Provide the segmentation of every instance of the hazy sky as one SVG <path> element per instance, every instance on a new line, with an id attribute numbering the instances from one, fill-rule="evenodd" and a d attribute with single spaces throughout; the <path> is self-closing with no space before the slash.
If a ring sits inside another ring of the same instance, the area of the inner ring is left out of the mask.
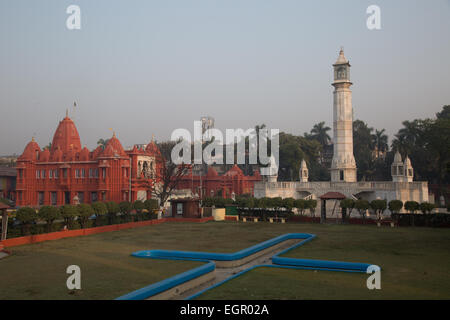
<path id="1" fill-rule="evenodd" d="M 324 120 L 332 127 L 332 64 L 336 61 L 340 47 L 344 46 L 346 55 L 352 65 L 354 116 L 377 128 L 386 128 L 390 135 L 397 132 L 403 120 L 434 116 L 444 104 L 450 104 L 450 0 L 415 1 L 411 0 L 382 1 L 378 0 L 313 1 L 287 0 L 166 0 L 126 1 L 0 0 L 0 155 L 21 153 L 33 134 L 41 147 L 51 141 L 58 123 L 65 115 L 66 108 L 70 108 L 70 115 L 76 122 L 83 145 L 94 148 L 98 139 L 110 137 L 112 127 L 125 147 L 150 141 L 153 133 L 158 140 L 168 139 L 175 128 L 186 128 L 193 132 L 193 121 L 204 115 L 214 116 L 218 129 L 233 128 L 249 128 L 261 123 L 295 134 L 309 131 L 314 124 Z M 369 31 L 366 26 L 366 8 L 372 4 L 381 6 L 382 31 Z M 66 9 L 71 3 L 81 7 L 81 30 L 66 29 Z M 79 104 L 75 112 L 71 109 L 74 99 Z"/>

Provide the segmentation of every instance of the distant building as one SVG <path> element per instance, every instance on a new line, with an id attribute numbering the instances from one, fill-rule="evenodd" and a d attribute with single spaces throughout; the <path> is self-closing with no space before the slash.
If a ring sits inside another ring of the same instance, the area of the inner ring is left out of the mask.
<path id="1" fill-rule="evenodd" d="M 202 198 L 209 197 L 214 197 L 231 198 L 242 195 L 254 195 L 254 184 L 257 182 L 262 180 L 260 173 L 256 170 L 252 175 L 245 175 L 241 169 L 236 164 L 233 167 L 220 176 L 216 169 L 212 166 L 207 167 L 207 173 L 195 170 L 190 170 L 189 173 L 183 176 L 177 187 L 178 190 L 191 190 L 192 194 L 196 195 Z"/>
<path id="2" fill-rule="evenodd" d="M 17 173 L 15 168 L 4 167 L 0 167 L 0 198 L 5 198 L 14 201 L 15 199 L 14 194 L 15 196 L 16 184 L 16 179 Z"/>
<path id="3" fill-rule="evenodd" d="M 157 159 L 160 155 L 157 146 L 153 141 L 148 144 L 145 149 L 135 147 L 129 151 L 125 151 L 114 133 L 104 147 L 100 146 L 90 152 L 86 147 L 82 148 L 80 138 L 74 122 L 66 115 L 56 129 L 50 149 L 41 150 L 34 138 L 27 144 L 23 153 L 17 161 L 16 205 L 23 206 L 60 205 L 82 203 L 90 203 L 98 201 L 133 201 L 137 199 L 144 200 L 151 197 L 151 193 L 156 179 Z"/>

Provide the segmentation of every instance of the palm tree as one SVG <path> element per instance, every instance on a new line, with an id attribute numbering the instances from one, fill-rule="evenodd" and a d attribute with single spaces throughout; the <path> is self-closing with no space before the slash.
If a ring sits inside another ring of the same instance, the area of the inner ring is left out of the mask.
<path id="1" fill-rule="evenodd" d="M 376 147 L 377 153 L 377 160 L 380 156 L 380 152 L 384 152 L 388 150 L 388 137 L 385 133 L 385 129 L 381 129 L 383 130 L 376 130 L 375 134 L 373 135 L 372 135 L 374 146 Z"/>
<path id="2" fill-rule="evenodd" d="M 107 143 L 108 143 L 109 139 L 105 139 L 107 140 L 101 138 L 101 140 L 100 138 L 97 142 L 97 145 L 100 145 L 104 151 L 105 148 Z"/>
<path id="3" fill-rule="evenodd" d="M 331 130 L 331 128 L 325 125 L 325 122 L 321 122 L 317 124 L 316 124 L 311 131 L 311 135 L 310 136 L 311 138 L 316 140 L 320 143 L 325 147 L 326 146 L 330 144 L 331 139 L 327 132 Z"/>

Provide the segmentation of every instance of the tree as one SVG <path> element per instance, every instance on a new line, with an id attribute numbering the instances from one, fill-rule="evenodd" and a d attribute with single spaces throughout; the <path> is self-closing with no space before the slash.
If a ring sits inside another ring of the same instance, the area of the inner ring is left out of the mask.
<path id="1" fill-rule="evenodd" d="M 72 205 L 65 205 L 61 207 L 60 208 L 60 213 L 64 220 L 65 224 L 69 229 L 73 227 L 73 222 L 78 215 L 78 211 L 76 207 Z"/>
<path id="2" fill-rule="evenodd" d="M 340 206 L 342 209 L 342 222 L 344 223 L 346 219 L 347 211 L 349 208 L 350 210 L 349 215 L 351 215 L 351 211 L 352 211 L 355 205 L 355 201 L 352 199 L 344 199 L 340 201 Z"/>
<path id="3" fill-rule="evenodd" d="M 94 215 L 95 213 L 90 204 L 78 204 L 76 208 L 77 208 L 78 213 L 78 217 L 81 228 L 83 229 L 87 227 L 87 224 L 90 216 Z"/>
<path id="4" fill-rule="evenodd" d="M 100 147 L 104 150 L 105 149 L 107 144 L 109 140 L 110 139 L 104 139 L 102 138 L 97 141 L 97 145 L 102 146 Z"/>
<path id="5" fill-rule="evenodd" d="M 414 201 L 406 201 L 404 205 L 405 210 L 413 214 L 415 214 L 415 212 L 419 210 L 420 206 L 418 202 Z"/>
<path id="6" fill-rule="evenodd" d="M 295 202 L 296 201 L 292 198 L 285 198 L 283 201 L 283 207 L 287 209 L 286 210 L 290 212 L 294 206 Z"/>
<path id="7" fill-rule="evenodd" d="M 325 125 L 325 122 L 321 122 L 319 123 L 314 125 L 310 133 L 309 137 L 312 139 L 316 140 L 323 146 L 329 145 L 331 138 L 327 132 L 331 130 L 331 128 Z"/>
<path id="8" fill-rule="evenodd" d="M 362 218 L 364 223 L 365 223 L 365 213 L 370 207 L 370 205 L 368 201 L 366 200 L 357 200 L 355 203 L 355 207 L 358 211 Z"/>
<path id="9" fill-rule="evenodd" d="M 376 199 L 378 200 L 374 200 L 370 203 L 370 207 L 373 209 L 377 216 L 377 220 L 381 220 L 382 215 L 383 213 L 387 208 L 387 202 L 386 200 L 382 200 Z"/>
<path id="10" fill-rule="evenodd" d="M 120 207 L 119 206 L 116 202 L 112 201 L 110 201 L 105 203 L 106 205 L 108 218 L 109 224 L 113 224 L 114 220 L 114 219 L 120 211 Z"/>
<path id="11" fill-rule="evenodd" d="M 431 213 L 435 208 L 436 206 L 433 204 L 426 202 L 422 202 L 419 207 L 422 213 L 425 214 Z"/>
<path id="12" fill-rule="evenodd" d="M 39 209 L 38 216 L 39 218 L 46 221 L 47 223 L 47 232 L 51 232 L 53 222 L 60 217 L 60 212 L 57 207 L 51 206 L 43 206 Z"/>
<path id="13" fill-rule="evenodd" d="M 136 200 L 133 204 L 133 208 L 135 209 L 138 214 L 142 213 L 142 211 L 145 207 L 144 203 L 140 200 Z"/>
<path id="14" fill-rule="evenodd" d="M 373 140 L 373 143 L 376 149 L 377 154 L 376 157 L 377 159 L 380 158 L 380 152 L 386 152 L 388 149 L 388 137 L 385 133 L 385 129 L 381 129 L 383 130 L 375 130 L 375 134 L 372 136 Z"/>
<path id="15" fill-rule="evenodd" d="M 30 230 L 30 225 L 35 222 L 37 217 L 35 209 L 28 207 L 22 207 L 17 210 L 16 214 L 16 218 L 21 222 L 22 234 L 24 235 L 28 235 Z"/>
<path id="16" fill-rule="evenodd" d="M 366 181 L 367 180 L 371 180 L 374 174 L 374 170 L 373 149 L 374 149 L 373 142 L 372 134 L 373 128 L 368 127 L 366 123 L 360 120 L 355 120 L 353 123 L 353 133 L 354 151 L 354 155 L 357 167 L 357 172 L 358 180 Z"/>
<path id="17" fill-rule="evenodd" d="M 315 212 L 317 207 L 317 200 L 313 199 L 308 199 L 310 200 L 306 200 L 305 204 L 305 208 L 309 209 L 310 211 L 311 217 L 313 217 L 315 216 Z"/>
<path id="18" fill-rule="evenodd" d="M 306 200 L 302 199 L 299 199 L 295 200 L 294 204 L 296 208 L 297 208 L 301 215 L 303 215 L 306 208 Z"/>
<path id="19" fill-rule="evenodd" d="M 186 164 L 182 164 L 178 165 L 172 162 L 171 155 L 172 150 L 177 142 L 171 141 L 160 143 L 159 142 L 158 146 L 162 156 L 158 156 L 157 162 L 161 164 L 161 168 L 156 172 L 156 179 L 157 183 L 153 190 L 154 194 L 159 198 L 161 207 L 162 205 L 163 207 L 165 203 L 179 184 L 183 176 L 187 174 L 190 167 L 190 165 Z"/>
<path id="20" fill-rule="evenodd" d="M 108 212 L 106 204 L 102 202 L 95 202 L 91 204 L 92 208 L 93 209 L 97 219 L 101 216 L 105 215 Z"/>
<path id="21" fill-rule="evenodd" d="M 403 202 L 399 200 L 393 200 L 389 202 L 388 206 L 390 211 L 395 214 L 400 212 L 400 211 L 403 207 Z"/>
<path id="22" fill-rule="evenodd" d="M 119 207 L 120 211 L 124 216 L 127 222 L 128 220 L 129 222 L 130 213 L 132 209 L 132 205 L 131 203 L 127 201 L 124 201 L 119 203 Z"/>
<path id="23" fill-rule="evenodd" d="M 158 200 L 156 199 L 148 199 L 144 201 L 145 210 L 146 209 L 150 212 L 148 213 L 153 213 L 153 211 L 159 208 Z"/>

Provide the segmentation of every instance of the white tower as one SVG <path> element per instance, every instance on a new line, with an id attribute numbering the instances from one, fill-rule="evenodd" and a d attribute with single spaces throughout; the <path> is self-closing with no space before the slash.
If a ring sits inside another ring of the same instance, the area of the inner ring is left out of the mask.
<path id="1" fill-rule="evenodd" d="M 405 181 L 408 182 L 413 182 L 414 175 L 414 171 L 410 160 L 408 156 L 406 156 L 406 158 L 404 162 L 405 177 Z"/>
<path id="2" fill-rule="evenodd" d="M 331 169 L 331 182 L 356 182 L 357 178 L 356 173 L 356 165 L 353 150 L 353 121 L 352 98 L 352 93 L 350 89 L 352 82 L 350 82 L 350 62 L 345 58 L 343 49 L 341 49 L 338 59 L 334 65 L 334 80 L 333 85 L 335 89 L 334 94 L 334 104 L 333 108 L 334 114 L 334 120 L 333 124 L 334 134 L 333 140 L 334 146 L 334 151 Z"/>
<path id="3" fill-rule="evenodd" d="M 391 175 L 394 183 L 395 182 L 405 182 L 405 172 L 404 163 L 401 156 L 399 152 L 397 151 L 394 156 L 394 160 L 391 166 Z"/>
<path id="4" fill-rule="evenodd" d="M 308 175 L 309 177 L 307 165 L 304 159 L 303 159 L 301 163 L 301 164 L 299 172 L 300 182 L 308 182 Z"/>

